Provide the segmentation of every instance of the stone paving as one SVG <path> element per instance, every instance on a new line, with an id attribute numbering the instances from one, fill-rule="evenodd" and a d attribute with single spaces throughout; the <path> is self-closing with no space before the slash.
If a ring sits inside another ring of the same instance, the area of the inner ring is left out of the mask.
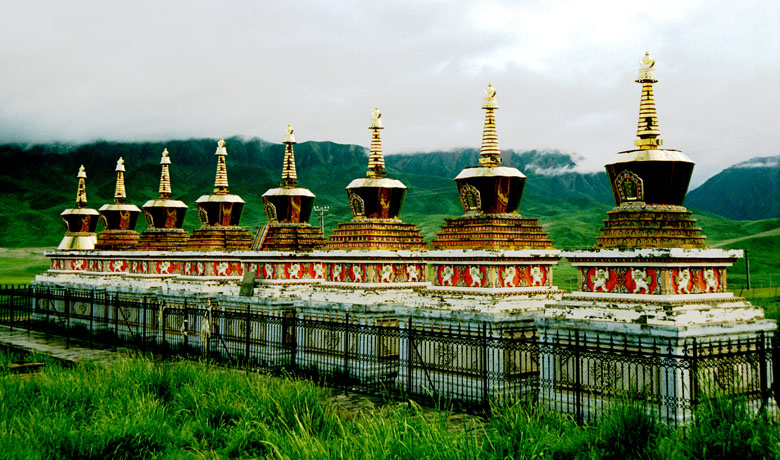
<path id="1" fill-rule="evenodd" d="M 88 343 L 81 341 L 34 331 L 29 332 L 24 329 L 16 328 L 12 329 L 4 325 L 0 325 L 0 346 L 31 353 L 42 353 L 57 359 L 73 363 L 88 361 L 106 362 L 117 358 L 122 352 L 114 349 L 103 349 L 91 348 Z"/>

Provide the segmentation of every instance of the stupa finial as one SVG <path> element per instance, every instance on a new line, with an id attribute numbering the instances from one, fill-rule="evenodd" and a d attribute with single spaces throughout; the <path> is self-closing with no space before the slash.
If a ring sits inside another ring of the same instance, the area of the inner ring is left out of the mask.
<path id="1" fill-rule="evenodd" d="M 228 186 L 228 179 L 226 165 L 227 150 L 225 146 L 225 142 L 222 137 L 218 142 L 218 148 L 215 154 L 218 158 L 217 170 L 216 173 L 214 194 L 219 195 L 225 195 L 229 193 Z"/>
<path id="2" fill-rule="evenodd" d="M 293 146 L 296 142 L 294 136 L 292 126 L 288 124 L 285 137 L 283 142 L 285 145 L 285 151 L 283 163 L 283 168 L 281 186 L 291 188 L 297 187 L 297 176 L 296 169 Z"/>
<path id="3" fill-rule="evenodd" d="M 163 200 L 166 199 L 170 199 L 172 193 L 171 186 L 169 167 L 171 162 L 167 148 L 165 148 L 162 154 L 161 161 L 161 175 L 159 191 L 159 199 Z"/>
<path id="4" fill-rule="evenodd" d="M 372 119 L 369 127 L 372 131 L 372 138 L 370 146 L 369 159 L 367 177 L 374 178 L 383 178 L 386 174 L 380 134 L 379 130 L 384 129 L 381 118 L 381 112 L 376 106 L 372 114 Z"/>
<path id="5" fill-rule="evenodd" d="M 125 169 L 123 157 L 119 157 L 115 170 L 117 173 L 117 177 L 114 197 L 117 204 L 123 204 L 126 199 L 126 192 L 124 180 Z"/>
<path id="6" fill-rule="evenodd" d="M 78 181 L 77 196 L 76 201 L 78 208 L 82 208 L 86 206 L 87 202 L 87 198 L 85 185 L 85 181 L 87 177 L 84 166 L 81 164 L 77 175 Z"/>
<path id="7" fill-rule="evenodd" d="M 654 66 L 655 62 L 651 57 L 647 51 L 640 63 L 639 75 L 636 81 L 642 85 L 637 135 L 640 138 L 634 141 L 635 145 L 644 150 L 656 149 L 662 145 L 663 141 L 659 138 L 660 134 L 653 91 L 653 84 L 657 82 Z"/>
<path id="8" fill-rule="evenodd" d="M 482 108 L 486 111 L 483 132 L 483 137 L 479 162 L 481 165 L 490 167 L 497 166 L 501 164 L 500 152 L 495 122 L 495 117 L 494 110 L 498 109 L 498 105 L 496 99 L 496 90 L 490 83 L 486 90 Z"/>

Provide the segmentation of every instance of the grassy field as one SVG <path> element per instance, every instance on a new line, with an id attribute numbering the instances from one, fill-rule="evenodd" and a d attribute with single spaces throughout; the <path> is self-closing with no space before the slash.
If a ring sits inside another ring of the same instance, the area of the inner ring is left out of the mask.
<path id="1" fill-rule="evenodd" d="M 51 362 L 41 373 L 23 377 L 7 373 L 5 364 L 16 357 L 0 352 L 0 451 L 6 459 L 80 458 L 85 459 L 174 458 L 455 459 L 601 459 L 776 458 L 780 453 L 780 430 L 776 423 L 747 413 L 738 402 L 719 399 L 704 401 L 687 431 L 671 429 L 650 419 L 637 403 L 625 402 L 595 426 L 579 427 L 566 416 L 543 412 L 521 404 L 496 407 L 489 419 L 452 413 L 446 410 L 424 409 L 412 403 L 370 403 L 357 406 L 311 382 L 250 374 L 195 362 L 160 362 L 145 358 L 125 358 L 104 366 L 88 363 L 65 369 Z"/>
<path id="2" fill-rule="evenodd" d="M 49 260 L 41 254 L 46 250 L 52 250 L 55 248 L 16 248 L 12 249 L 4 248 L 0 248 L 0 284 L 29 283 L 38 274 L 49 268 Z"/>

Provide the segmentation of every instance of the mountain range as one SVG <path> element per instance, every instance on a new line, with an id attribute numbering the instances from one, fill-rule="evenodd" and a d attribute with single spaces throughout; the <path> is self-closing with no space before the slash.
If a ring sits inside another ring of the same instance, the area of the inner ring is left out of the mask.
<path id="1" fill-rule="evenodd" d="M 753 220 L 780 217 L 780 156 L 754 158 L 734 165 L 724 170 L 712 177 L 703 184 L 689 193 L 686 200 L 686 204 L 695 209 L 703 209 L 722 216 L 737 220 Z"/>
<path id="2" fill-rule="evenodd" d="M 0 247 L 55 246 L 62 237 L 63 229 L 58 216 L 61 211 L 74 205 L 79 164 L 84 164 L 87 174 L 88 206 L 96 208 L 113 201 L 116 161 L 121 156 L 125 159 L 128 202 L 140 205 L 158 195 L 160 154 L 166 146 L 170 153 L 173 196 L 191 206 L 184 224 L 187 230 L 198 226 L 194 202 L 199 196 L 212 193 L 216 165 L 214 140 L 192 139 L 164 142 L 142 142 L 138 143 L 98 142 L 81 145 L 0 145 L 0 161 L 5 166 L 0 174 Z M 576 161 L 569 155 L 556 151 L 507 151 L 501 152 L 504 164 L 516 167 L 528 176 L 520 213 L 540 219 L 558 248 L 592 246 L 605 212 L 614 205 L 606 174 L 575 172 Z M 732 232 L 718 215 L 736 219 L 754 220 L 780 216 L 780 157 L 749 160 L 726 169 L 689 193 L 687 205 L 695 210 L 709 211 L 696 216 L 725 232 L 722 239 L 740 237 L 735 226 Z M 429 240 L 446 218 L 463 214 L 453 179 L 462 168 L 478 164 L 478 149 L 465 148 L 444 152 L 387 155 L 386 161 L 388 176 L 402 180 L 409 188 L 401 219 L 418 224 Z M 344 188 L 353 178 L 365 176 L 368 152 L 364 147 L 323 142 L 303 142 L 295 146 L 299 184 L 317 194 L 316 205 L 331 207 L 326 218 L 326 230 L 351 218 Z M 242 196 L 246 203 L 242 225 L 252 230 L 265 223 L 261 194 L 279 183 L 284 147 L 258 139 L 229 138 L 227 164 L 231 192 Z M 141 218 L 137 230 L 141 231 L 146 227 Z M 319 224 L 319 217 L 312 216 L 313 223 Z"/>

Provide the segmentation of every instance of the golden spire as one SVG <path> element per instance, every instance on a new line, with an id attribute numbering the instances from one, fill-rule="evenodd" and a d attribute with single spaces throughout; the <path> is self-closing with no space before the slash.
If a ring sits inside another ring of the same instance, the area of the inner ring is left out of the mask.
<path id="1" fill-rule="evenodd" d="M 496 91 L 490 83 L 486 90 L 482 108 L 486 110 L 483 132 L 483 137 L 480 155 L 479 163 L 484 166 L 492 167 L 501 164 L 500 151 L 498 143 L 498 138 L 496 130 L 494 110 L 498 109 L 496 98 Z"/>
<path id="2" fill-rule="evenodd" d="M 372 138 L 370 146 L 369 159 L 367 177 L 374 178 L 383 178 L 386 174 L 381 142 L 380 134 L 379 130 L 384 129 L 381 119 L 381 113 L 377 106 L 372 113 L 372 119 L 369 127 L 372 131 Z"/>
<path id="3" fill-rule="evenodd" d="M 82 208 L 86 206 L 87 202 L 87 198 L 85 186 L 85 181 L 86 177 L 85 169 L 83 165 L 81 165 L 77 174 L 78 182 L 77 196 L 76 200 L 78 208 Z"/>
<path id="4" fill-rule="evenodd" d="M 285 151 L 283 163 L 283 168 L 281 186 L 291 188 L 297 187 L 297 176 L 294 155 L 293 146 L 296 142 L 293 134 L 293 130 L 292 126 L 288 124 L 284 141 L 285 147 Z"/>
<path id="5" fill-rule="evenodd" d="M 224 139 L 220 138 L 218 142 L 218 148 L 215 154 L 218 158 L 217 170 L 216 173 L 214 193 L 218 195 L 224 195 L 228 194 L 228 179 L 226 165 L 226 160 L 227 152 Z"/>
<path id="6" fill-rule="evenodd" d="M 171 188 L 169 166 L 171 162 L 167 148 L 165 148 L 162 154 L 161 162 L 160 162 L 162 170 L 161 175 L 159 191 L 159 199 L 163 200 L 166 199 L 170 199 L 172 193 Z"/>
<path id="7" fill-rule="evenodd" d="M 655 149 L 662 145 L 663 141 L 658 138 L 660 134 L 653 92 L 653 83 L 657 82 L 656 76 L 654 68 L 655 61 L 651 59 L 648 51 L 640 63 L 639 76 L 636 82 L 642 84 L 640 107 L 637 133 L 638 139 L 633 142 L 641 149 Z"/>
<path id="8" fill-rule="evenodd" d="M 126 199 L 126 193 L 124 179 L 124 174 L 125 170 L 123 158 L 119 157 L 115 170 L 117 173 L 117 178 L 114 197 L 117 204 L 123 204 Z"/>

